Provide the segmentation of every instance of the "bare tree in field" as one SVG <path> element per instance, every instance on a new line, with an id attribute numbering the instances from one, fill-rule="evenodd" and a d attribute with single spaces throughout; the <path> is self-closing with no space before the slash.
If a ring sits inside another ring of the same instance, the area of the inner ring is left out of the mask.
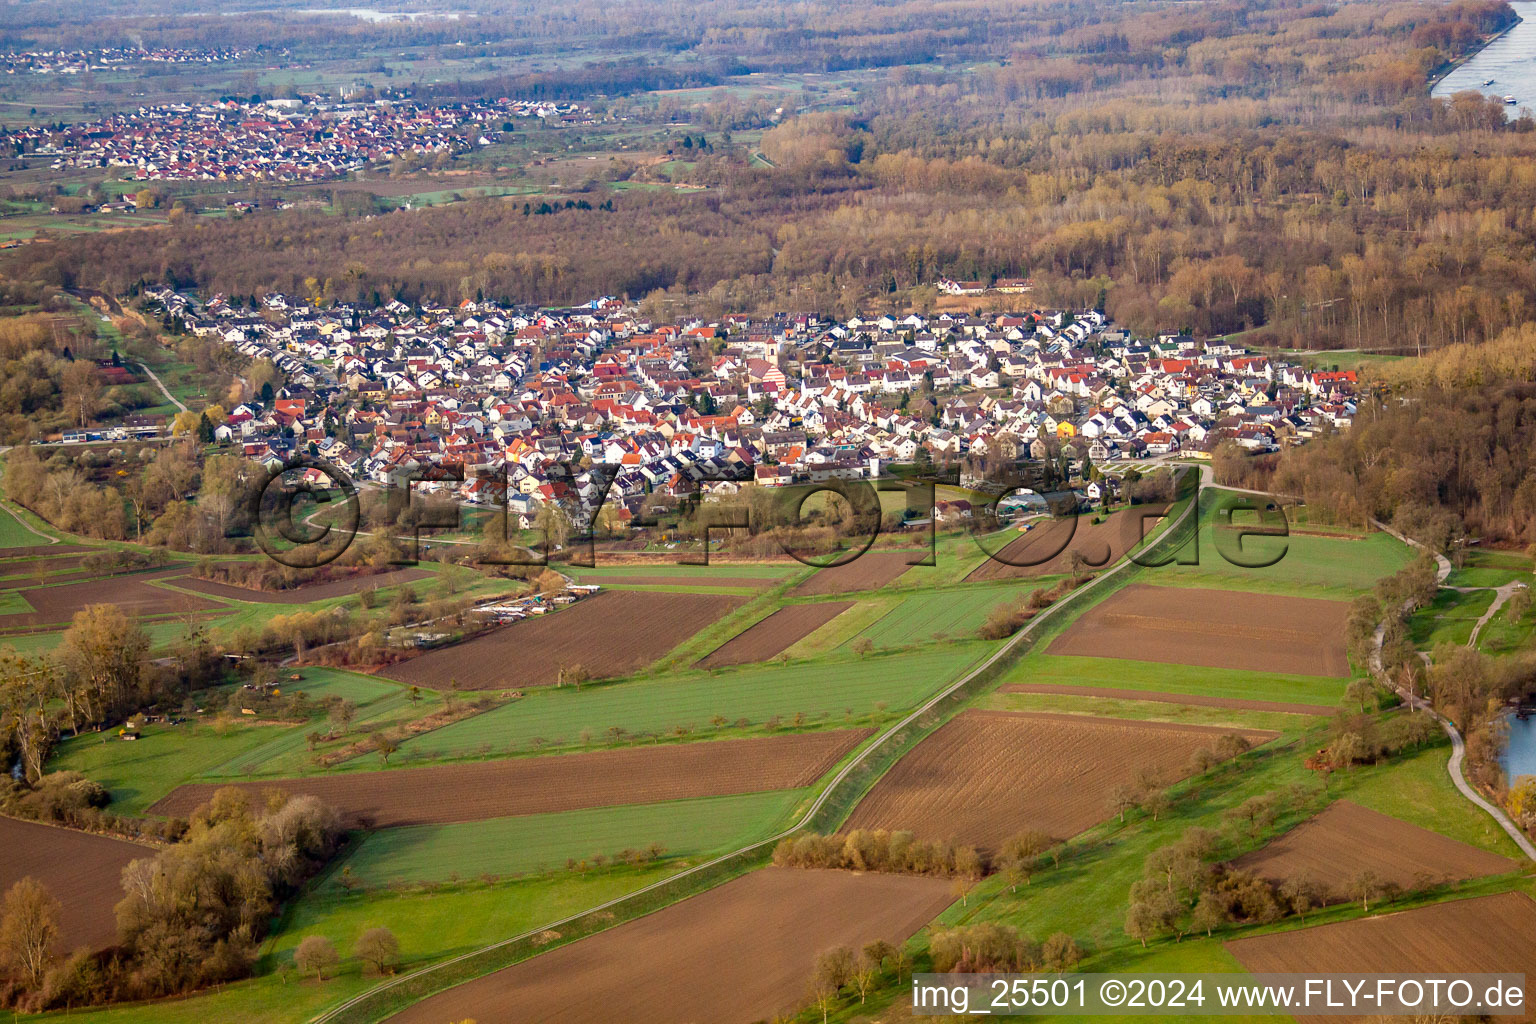
<path id="1" fill-rule="evenodd" d="M 1368 703 L 1374 708 L 1377 703 L 1377 688 L 1369 679 L 1362 677 L 1349 682 L 1344 695 L 1344 700 L 1348 703 L 1353 703 L 1357 704 L 1361 713 L 1366 713 Z"/>
<path id="2" fill-rule="evenodd" d="M 1307 873 L 1301 872 L 1287 879 L 1279 888 L 1279 895 L 1301 919 L 1304 924 L 1306 912 L 1325 901 L 1324 896 L 1317 885 Z"/>
<path id="3" fill-rule="evenodd" d="M 311 935 L 303 939 L 294 952 L 294 963 L 302 972 L 315 971 L 318 981 L 324 981 L 325 970 L 339 963 L 339 956 L 333 943 L 323 936 Z"/>
<path id="4" fill-rule="evenodd" d="M 371 736 L 371 740 L 384 765 L 387 766 L 390 755 L 396 752 L 399 748 L 399 743 L 382 732 L 376 732 Z"/>
<path id="5" fill-rule="evenodd" d="M 1348 884 L 1348 893 L 1351 898 L 1359 900 L 1362 904 L 1362 910 L 1368 913 L 1370 901 L 1379 897 L 1383 891 L 1383 885 L 1380 879 L 1373 871 L 1366 869 L 1355 875 Z"/>
<path id="6" fill-rule="evenodd" d="M 1109 800 L 1109 805 L 1111 812 L 1117 814 L 1120 822 L 1124 822 L 1126 812 L 1136 805 L 1136 795 L 1134 789 L 1127 785 L 1116 786 L 1111 793 Z"/>
<path id="7" fill-rule="evenodd" d="M 853 952 L 843 946 L 823 952 L 818 956 L 812 984 L 812 997 L 817 1007 L 822 1011 L 824 1024 L 827 1019 L 830 1008 L 841 990 L 853 977 L 856 967 Z"/>
<path id="8" fill-rule="evenodd" d="M 396 960 L 399 953 L 399 945 L 398 940 L 392 931 L 385 927 L 374 927 L 366 930 L 360 935 L 354 948 L 354 954 L 361 959 L 373 965 L 381 976 Z"/>
<path id="9" fill-rule="evenodd" d="M 25 980 L 29 988 L 37 988 L 53 958 L 55 946 L 59 938 L 60 905 L 45 885 L 29 876 L 13 884 L 0 903 L 0 961 Z"/>

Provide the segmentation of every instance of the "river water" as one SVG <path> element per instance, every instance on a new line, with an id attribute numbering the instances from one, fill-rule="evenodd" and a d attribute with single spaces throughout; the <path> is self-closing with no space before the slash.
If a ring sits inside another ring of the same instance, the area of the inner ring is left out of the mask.
<path id="1" fill-rule="evenodd" d="M 1448 97 L 1454 93 L 1471 90 L 1498 97 L 1513 96 L 1517 102 L 1509 111 L 1512 118 L 1522 108 L 1536 109 L 1536 2 L 1511 2 L 1521 21 L 1439 82 L 1432 91 L 1434 97 Z"/>

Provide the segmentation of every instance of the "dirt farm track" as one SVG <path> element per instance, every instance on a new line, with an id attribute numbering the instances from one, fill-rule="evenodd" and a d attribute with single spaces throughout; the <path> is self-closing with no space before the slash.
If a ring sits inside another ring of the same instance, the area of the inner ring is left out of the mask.
<path id="1" fill-rule="evenodd" d="M 869 733 L 866 729 L 833 731 L 643 747 L 399 769 L 380 772 L 343 772 L 309 778 L 279 779 L 236 784 L 256 799 L 269 788 L 316 796 L 362 826 L 385 827 L 458 822 L 622 804 L 648 803 L 696 797 L 799 788 L 817 780 Z M 182 785 L 148 809 L 151 814 L 186 817 L 224 784 Z"/>
<path id="2" fill-rule="evenodd" d="M 949 883 L 941 879 L 767 867 L 657 912 L 433 996 L 389 1018 L 390 1024 L 439 1024 L 470 1019 L 482 1024 L 613 1024 L 741 1024 L 768 1019 L 802 1005 L 818 952 L 841 945 L 856 949 L 879 938 L 899 944 L 951 902 Z"/>
<path id="3" fill-rule="evenodd" d="M 1118 591 L 1080 617 L 1049 646 L 1050 654 L 1113 658 L 1262 672 L 1341 677 L 1349 675 L 1344 630 L 1349 608 L 1346 602 L 1234 591 L 1136 585 Z"/>
<path id="4" fill-rule="evenodd" d="M 604 591 L 571 606 L 506 626 L 466 642 L 438 649 L 382 670 L 381 675 L 401 682 L 439 689 L 485 690 L 556 684 L 562 667 L 582 666 L 594 678 L 622 676 L 639 670 L 744 602 L 744 598 L 719 595 L 632 591 Z"/>
<path id="5" fill-rule="evenodd" d="M 9 851 L 0 863 L 0 891 L 7 890 L 19 880 L 29 876 L 43 883 L 62 904 L 60 951 L 66 954 L 83 945 L 98 950 L 116 942 L 115 904 L 123 897 L 120 881 L 123 868 L 132 860 L 154 856 L 156 849 L 108 837 L 7 818 L 0 818 L 0 843 Z"/>
<path id="6" fill-rule="evenodd" d="M 1467 900 L 1461 900 L 1323 926 L 1284 931 L 1230 942 L 1225 946 L 1248 971 L 1259 973 L 1307 972 L 1404 974 L 1411 973 L 1524 973 L 1528 980 L 1536 975 L 1536 903 L 1523 893 L 1511 892 Z M 1331 1021 L 1362 1020 L 1368 1018 L 1330 1017 Z M 1504 1015 L 1493 1020 L 1510 1021 L 1523 1018 Z"/>
<path id="7" fill-rule="evenodd" d="M 1371 870 L 1380 878 L 1406 888 L 1422 887 L 1421 882 L 1426 879 L 1436 883 L 1500 874 L 1518 869 L 1519 865 L 1510 859 L 1467 845 L 1342 799 L 1260 849 L 1235 860 L 1235 866 L 1277 882 L 1303 872 L 1328 889 L 1335 899 L 1343 899 L 1349 881 L 1364 870 Z"/>
<path id="8" fill-rule="evenodd" d="M 845 828 L 908 830 L 921 840 L 952 839 L 988 850 L 1026 828 L 1043 831 L 1057 839 L 1069 838 L 1108 817 L 1107 799 L 1116 786 L 1132 784 L 1144 770 L 1167 783 L 1188 775 L 1193 755 L 1233 729 L 1057 714 L 969 710 L 952 719 L 901 759 L 856 807 Z M 1275 737 L 1273 733 L 1242 730 L 1254 745 Z"/>

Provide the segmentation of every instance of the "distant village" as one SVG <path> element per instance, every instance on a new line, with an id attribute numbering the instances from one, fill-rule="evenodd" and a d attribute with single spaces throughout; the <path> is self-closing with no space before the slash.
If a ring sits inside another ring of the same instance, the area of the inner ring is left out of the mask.
<path id="1" fill-rule="evenodd" d="M 0 53 L 0 70 L 7 74 L 59 74 L 63 75 L 112 70 L 135 64 L 215 64 L 243 59 L 253 51 L 245 49 L 227 48 L 210 49 L 166 47 L 141 48 L 137 47 L 113 47 L 73 50 L 35 50 Z M 274 57 L 287 55 L 274 52 Z"/>
<path id="2" fill-rule="evenodd" d="M 52 157 L 51 169 L 112 169 L 125 179 L 145 181 L 263 181 L 280 183 L 338 179 L 370 165 L 390 162 L 405 154 L 450 156 L 499 142 L 519 118 L 582 124 L 592 113 L 580 105 L 507 99 L 429 105 L 406 99 L 365 98 L 333 102 L 294 97 L 254 102 L 230 98 L 201 104 L 176 103 L 151 106 L 65 126 L 27 126 L 0 132 L 0 144 L 16 153 Z"/>
<path id="3" fill-rule="evenodd" d="M 812 315 L 729 316 L 718 322 L 651 323 L 631 304 L 607 297 L 576 308 L 510 307 L 491 302 L 320 308 L 281 293 L 237 302 L 217 295 L 205 303 L 165 286 L 145 291 L 147 305 L 179 328 L 229 345 L 253 360 L 270 360 L 288 381 L 265 402 L 251 401 L 229 410 L 213 435 L 272 468 L 300 454 L 317 455 L 362 480 L 385 484 L 428 465 L 463 468 L 463 482 L 439 485 L 469 504 L 506 505 L 526 525 L 544 502 L 568 503 L 590 484 L 560 470 L 583 459 L 618 467 L 608 498 L 628 519 L 654 494 L 675 498 L 729 494 L 748 481 L 767 486 L 877 476 L 883 463 L 931 460 L 936 465 L 975 465 L 978 458 L 1066 458 L 1080 467 L 1175 455 L 1204 456 L 1225 440 L 1251 451 L 1268 451 L 1350 423 L 1355 410 L 1355 372 L 1315 372 L 1228 343 L 1171 335 L 1140 341 L 1093 310 L 857 317 L 840 323 Z"/>

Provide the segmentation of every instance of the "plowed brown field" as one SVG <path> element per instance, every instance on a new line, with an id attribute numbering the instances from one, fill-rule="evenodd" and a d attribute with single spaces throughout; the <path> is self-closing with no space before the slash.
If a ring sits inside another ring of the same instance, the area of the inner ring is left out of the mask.
<path id="1" fill-rule="evenodd" d="M 847 593 L 876 589 L 894 581 L 910 568 L 909 562 L 921 558 L 922 551 L 915 549 L 911 551 L 870 551 L 842 565 L 818 570 L 808 579 L 790 591 L 791 596 L 814 596 Z"/>
<path id="2" fill-rule="evenodd" d="M 19 591 L 35 612 L 0 616 L 0 628 L 49 625 L 69 622 L 75 613 L 89 604 L 115 604 L 131 616 L 227 609 L 227 605 L 149 585 L 149 580 L 184 574 L 185 565 L 130 576 L 24 589 Z"/>
<path id="3" fill-rule="evenodd" d="M 354 772 L 304 778 L 237 783 L 255 797 L 271 787 L 295 794 L 313 794 L 361 826 L 376 828 L 458 822 L 613 805 L 657 802 L 696 797 L 799 788 L 815 782 L 870 732 L 863 729 L 596 751 L 588 753 L 442 765 L 377 772 Z M 183 784 L 149 808 L 151 814 L 183 818 L 208 800 L 221 784 Z"/>
<path id="4" fill-rule="evenodd" d="M 1054 694 L 1156 702 L 1252 711 L 1273 712 L 1318 716 L 1331 716 L 1338 709 L 1324 705 L 1215 697 L 1129 689 L 1047 684 L 1007 684 L 1000 688 L 1002 692 Z"/>
<path id="5" fill-rule="evenodd" d="M 1125 587 L 1081 616 L 1049 646 L 1052 654 L 1090 656 L 1276 673 L 1326 676 L 1348 676 L 1344 629 L 1349 607 L 1346 602 L 1232 591 L 1136 585 Z"/>
<path id="6" fill-rule="evenodd" d="M 1060 574 L 1070 571 L 1069 552 L 1075 550 L 1083 556 L 1087 568 L 1105 567 L 1120 559 L 1150 531 L 1165 511 L 1163 507 L 1149 505 L 1113 513 L 1103 522 L 1095 525 L 1089 516 L 1053 518 L 1042 522 L 996 551 L 996 557 L 988 559 L 966 577 L 967 581 L 981 581 Z"/>
<path id="7" fill-rule="evenodd" d="M 1509 892 L 1321 926 L 1275 933 L 1226 943 L 1226 947 L 1249 972 L 1276 973 L 1309 972 L 1449 975 L 1455 973 L 1522 973 L 1536 977 L 1536 903 L 1523 893 Z M 1329 1018 L 1333 1021 L 1366 1020 L 1370 1015 Z M 1522 1018 L 1513 1016 L 1494 1019 L 1513 1020 Z"/>
<path id="8" fill-rule="evenodd" d="M 1023 830 L 1041 830 L 1058 839 L 1066 839 L 1109 817 L 1108 797 L 1116 787 L 1133 783 L 1143 771 L 1169 783 L 1188 774 L 1193 755 L 1233 729 L 1055 714 L 968 710 L 946 724 L 897 762 L 855 809 L 845 828 L 909 830 L 920 839 L 952 839 L 986 849 Z M 1255 730 L 1241 730 L 1252 743 L 1266 742 L 1277 734 Z"/>
<path id="9" fill-rule="evenodd" d="M 731 639 L 698 662 L 699 667 L 710 668 L 743 664 L 767 660 L 791 646 L 853 605 L 852 601 L 791 605 L 783 607 Z"/>
<path id="10" fill-rule="evenodd" d="M 284 591 L 265 591 L 187 576 L 174 579 L 174 585 L 180 588 L 216 597 L 259 603 L 297 604 L 348 595 L 432 577 L 432 572 L 417 568 L 404 568 L 387 572 L 338 580 L 306 586 Z"/>
<path id="11" fill-rule="evenodd" d="M 768 867 L 649 915 L 428 998 L 389 1019 L 391 1024 L 434 1024 L 471 1019 L 481 1024 L 612 1024 L 738 1024 L 771 1019 L 801 1006 L 820 951 L 841 946 L 857 949 L 878 938 L 899 944 L 950 904 L 949 885 L 941 879 Z"/>
<path id="12" fill-rule="evenodd" d="M 667 576 L 650 574 L 614 575 L 587 578 L 583 582 L 612 586 L 711 587 L 745 589 L 765 589 L 777 584 L 782 580 L 765 577 L 746 577 L 730 576 L 728 567 L 711 570 L 705 570 L 692 574 Z"/>
<path id="13" fill-rule="evenodd" d="M 62 904 L 60 951 L 67 953 L 81 946 L 99 950 L 116 942 L 115 904 L 123 897 L 120 880 L 122 871 L 131 860 L 154 856 L 155 849 L 98 835 L 0 817 L 0 844 L 8 851 L 0 861 L 0 892 L 4 892 L 23 877 L 32 877 L 45 885 Z"/>
<path id="14" fill-rule="evenodd" d="M 463 643 L 440 649 L 386 668 L 380 674 L 398 681 L 442 689 L 454 684 L 461 690 L 485 690 L 556 684 L 562 667 L 581 666 L 594 678 L 621 676 L 641 669 L 743 603 L 746 598 L 719 595 L 631 591 L 605 591 L 558 611 L 512 624 Z"/>
<path id="15" fill-rule="evenodd" d="M 1328 889 L 1335 899 L 1346 898 L 1348 882 L 1363 871 L 1373 871 L 1381 880 L 1393 882 L 1405 888 L 1504 873 L 1520 867 L 1515 861 L 1459 842 L 1342 799 L 1260 849 L 1236 859 L 1234 865 L 1278 882 L 1303 872 Z"/>

